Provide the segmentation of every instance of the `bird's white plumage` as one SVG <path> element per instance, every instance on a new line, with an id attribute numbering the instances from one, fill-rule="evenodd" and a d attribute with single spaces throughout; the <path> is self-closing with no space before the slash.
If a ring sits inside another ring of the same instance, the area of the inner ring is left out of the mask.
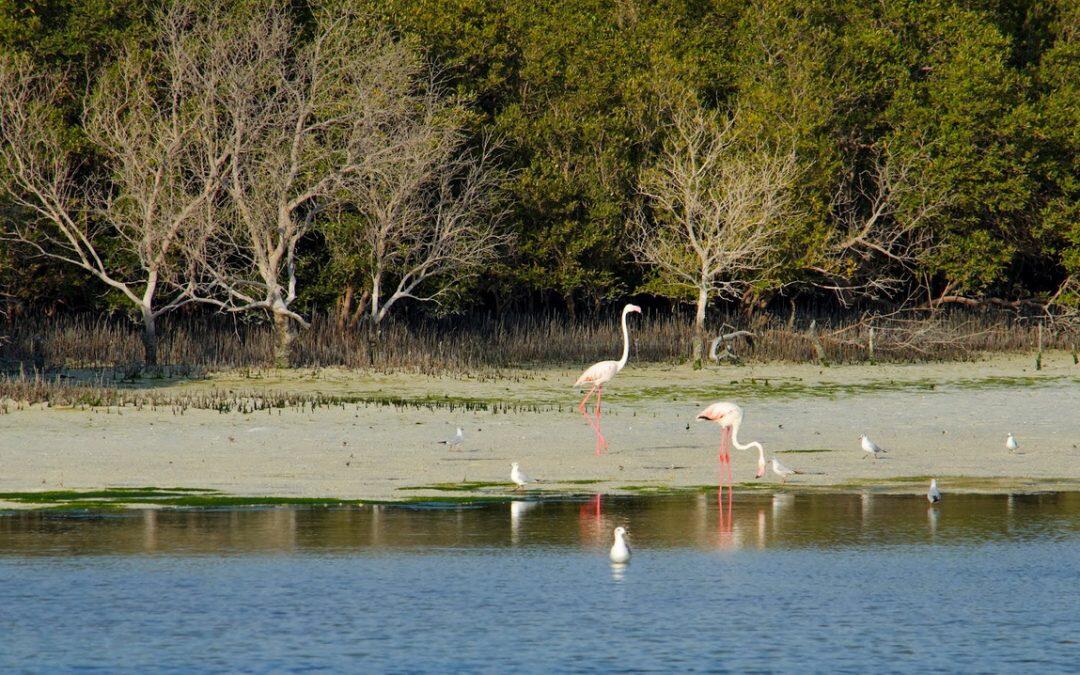
<path id="1" fill-rule="evenodd" d="M 629 354 L 629 335 L 627 323 L 627 315 L 634 312 L 641 313 L 641 309 L 638 305 L 626 304 L 622 311 L 621 323 L 623 338 L 623 347 L 621 360 L 611 360 L 598 362 L 586 369 L 576 381 L 574 386 L 581 386 L 585 385 L 600 386 L 612 380 L 626 364 Z"/>
<path id="2" fill-rule="evenodd" d="M 927 495 L 928 501 L 931 503 L 939 503 L 942 499 L 942 495 L 937 486 L 936 479 L 932 479 Z"/>
<path id="3" fill-rule="evenodd" d="M 872 455 L 875 459 L 879 453 L 887 452 L 867 437 L 865 434 L 860 437 L 861 446 L 864 451 Z"/>
<path id="4" fill-rule="evenodd" d="M 534 481 L 521 471 L 517 462 L 513 462 L 511 466 L 510 479 L 519 489 Z"/>
<path id="5" fill-rule="evenodd" d="M 447 445 L 453 447 L 462 445 L 464 440 L 463 428 L 457 427 L 455 436 L 454 436 L 447 440 L 439 441 L 439 443 Z"/>
<path id="6" fill-rule="evenodd" d="M 609 360 L 611 361 L 602 361 L 592 365 L 581 375 L 575 383 L 575 386 L 590 385 L 599 385 L 607 383 L 615 377 L 621 369 L 619 361 Z"/>
<path id="7" fill-rule="evenodd" d="M 630 561 L 631 553 L 630 548 L 625 538 L 626 532 L 625 528 L 619 526 L 614 531 L 614 542 L 609 553 L 610 560 L 614 563 L 619 564 L 624 564 Z"/>
<path id="8" fill-rule="evenodd" d="M 1019 445 L 1015 437 L 1012 433 L 1009 433 L 1005 444 L 1007 449 L 1011 452 L 1015 452 L 1019 447 Z"/>
<path id="9" fill-rule="evenodd" d="M 776 458 L 774 456 L 771 460 L 772 469 L 775 474 L 781 478 L 782 482 L 785 481 L 788 476 L 789 476 L 801 473 L 783 464 Z"/>

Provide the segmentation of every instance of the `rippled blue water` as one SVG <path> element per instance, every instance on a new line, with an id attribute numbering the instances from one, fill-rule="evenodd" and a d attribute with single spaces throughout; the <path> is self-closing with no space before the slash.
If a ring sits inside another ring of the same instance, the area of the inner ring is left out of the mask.
<path id="1" fill-rule="evenodd" d="M 330 512 L 292 511 L 141 515 L 80 519 L 19 515 L 0 516 L 0 670 L 177 671 L 524 671 L 701 670 L 848 671 L 917 670 L 1045 672 L 1080 668 L 1080 497 L 1064 495 L 1006 507 L 1005 497 L 951 498 L 936 512 L 910 497 L 862 499 L 821 496 L 739 504 L 732 529 L 717 524 L 714 506 L 693 498 L 607 501 L 599 517 L 582 504 L 544 504 L 515 514 L 507 506 L 431 511 Z M 614 523 L 631 524 L 635 558 L 623 569 L 606 561 L 606 536 Z"/>

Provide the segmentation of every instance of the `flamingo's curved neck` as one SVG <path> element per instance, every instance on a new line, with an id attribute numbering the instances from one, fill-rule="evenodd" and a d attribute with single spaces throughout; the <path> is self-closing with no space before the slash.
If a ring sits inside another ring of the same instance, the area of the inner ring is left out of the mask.
<path id="1" fill-rule="evenodd" d="M 627 320 L 628 311 L 624 310 L 621 317 L 623 340 L 623 346 L 622 355 L 617 366 L 620 371 L 624 368 L 628 360 L 629 352 L 629 340 Z"/>
<path id="2" fill-rule="evenodd" d="M 739 442 L 737 436 L 741 424 L 741 420 L 736 422 L 732 426 L 732 433 L 731 438 L 732 444 L 736 449 L 743 450 L 750 449 L 756 447 L 759 453 L 759 462 L 763 464 L 765 463 L 763 447 L 758 441 L 751 442 L 744 445 Z"/>

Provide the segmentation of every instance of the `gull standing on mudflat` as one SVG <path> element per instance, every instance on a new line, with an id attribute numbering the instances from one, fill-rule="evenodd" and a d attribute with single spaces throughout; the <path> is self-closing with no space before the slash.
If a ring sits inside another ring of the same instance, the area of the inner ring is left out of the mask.
<path id="1" fill-rule="evenodd" d="M 462 445 L 464 440 L 463 429 L 459 427 L 457 427 L 455 436 L 447 440 L 438 441 L 442 444 L 446 445 L 452 448 L 458 447 Z"/>
<path id="2" fill-rule="evenodd" d="M 791 475 L 799 474 L 803 473 L 788 467 L 779 462 L 777 458 L 773 457 L 771 460 L 772 470 L 778 476 L 780 476 L 782 484 L 786 482 L 786 478 Z"/>
<path id="3" fill-rule="evenodd" d="M 880 453 L 888 452 L 876 444 L 865 435 L 861 435 L 860 438 L 861 446 L 863 450 L 871 455 L 872 455 L 875 461 Z"/>
<path id="4" fill-rule="evenodd" d="M 927 495 L 928 501 L 932 504 L 939 503 L 942 499 L 942 495 L 937 486 L 936 479 L 932 479 Z"/>
<path id="5" fill-rule="evenodd" d="M 1010 452 L 1014 452 L 1020 447 L 1014 435 L 1010 432 L 1007 437 L 1005 445 Z"/>
<path id="6" fill-rule="evenodd" d="M 630 548 L 625 539 L 626 532 L 625 528 L 620 526 L 614 530 L 614 542 L 610 550 L 609 555 L 611 561 L 616 564 L 625 564 L 630 561 L 631 553 Z"/>
<path id="7" fill-rule="evenodd" d="M 525 487 L 530 483 L 536 482 L 520 471 L 518 462 L 514 462 L 511 466 L 510 479 L 517 487 L 514 489 L 521 489 Z"/>

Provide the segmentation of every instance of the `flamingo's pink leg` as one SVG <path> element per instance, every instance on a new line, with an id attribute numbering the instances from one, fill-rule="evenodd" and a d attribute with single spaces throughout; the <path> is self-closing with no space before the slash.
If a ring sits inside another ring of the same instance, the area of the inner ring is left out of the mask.
<path id="1" fill-rule="evenodd" d="M 585 412 L 586 403 L 590 396 L 597 390 L 597 386 L 593 384 L 593 386 L 586 394 L 580 403 L 578 407 L 579 413 L 580 411 L 583 415 Z"/>
<path id="2" fill-rule="evenodd" d="M 733 495 L 733 480 L 731 462 L 730 452 L 728 453 L 726 462 L 727 468 L 728 496 L 728 520 L 729 526 L 733 525 L 732 515 Z"/>
<path id="3" fill-rule="evenodd" d="M 593 386 L 581 401 L 578 408 L 583 415 L 590 426 L 596 432 L 598 431 L 594 420 L 592 416 L 588 414 L 586 407 L 586 402 L 594 393 L 598 392 L 598 385 L 593 385 Z"/>
<path id="4" fill-rule="evenodd" d="M 597 436 L 596 455 L 600 456 L 607 447 L 606 441 L 600 429 L 601 411 L 602 384 L 597 389 L 595 409 L 595 424 L 594 428 Z"/>
<path id="5" fill-rule="evenodd" d="M 722 439 L 718 454 L 718 505 L 721 509 L 721 516 L 722 518 L 722 513 L 724 477 L 723 467 L 725 459 L 723 440 Z"/>

